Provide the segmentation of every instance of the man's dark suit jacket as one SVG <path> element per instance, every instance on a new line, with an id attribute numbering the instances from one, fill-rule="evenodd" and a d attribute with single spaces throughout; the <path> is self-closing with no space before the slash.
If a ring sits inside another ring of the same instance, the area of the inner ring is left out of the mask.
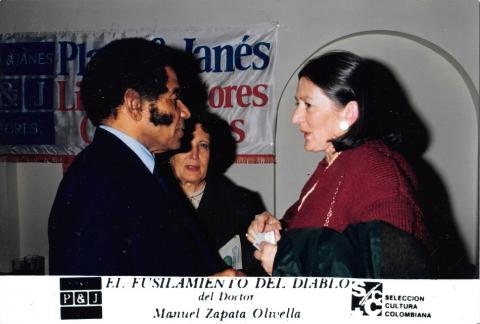
<path id="1" fill-rule="evenodd" d="M 162 180 L 153 176 L 136 154 L 115 136 L 102 129 L 98 128 L 92 143 L 77 156 L 65 175 L 59 187 L 51 212 L 49 222 L 50 266 L 50 274 L 109 275 L 203 276 L 210 275 L 225 268 L 221 260 L 204 238 L 202 231 L 198 230 L 196 221 L 178 202 L 177 196 L 168 190 Z"/>

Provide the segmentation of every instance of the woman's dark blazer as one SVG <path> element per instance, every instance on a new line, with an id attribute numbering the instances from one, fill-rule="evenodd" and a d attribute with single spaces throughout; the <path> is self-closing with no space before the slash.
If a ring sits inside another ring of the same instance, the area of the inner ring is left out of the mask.
<path id="1" fill-rule="evenodd" d="M 247 229 L 256 214 L 259 214 L 266 210 L 261 198 L 259 194 L 237 185 L 225 176 L 218 174 L 207 176 L 205 190 L 197 210 L 196 211 L 192 205 L 184 194 L 175 176 L 167 157 L 157 157 L 157 164 L 161 169 L 170 188 L 177 190 L 179 194 L 183 196 L 183 201 L 184 205 L 197 215 L 204 232 L 209 240 L 209 244 L 217 251 L 236 235 L 240 237 L 242 252 L 242 261 L 243 271 L 250 276 L 263 276 L 267 275 L 264 271 L 259 261 L 255 259 L 253 255 L 255 248 L 246 238 Z"/>
<path id="2" fill-rule="evenodd" d="M 208 176 L 205 190 L 197 212 L 200 218 L 204 223 L 210 237 L 214 240 L 216 248 L 219 249 L 224 245 L 234 236 L 238 234 L 241 241 L 243 270 L 247 275 L 254 276 L 262 276 L 266 275 L 259 262 L 253 255 L 255 249 L 251 243 L 245 237 L 248 227 L 256 214 L 259 214 L 266 210 L 261 198 L 258 193 L 252 191 L 237 185 L 223 175 Z"/>

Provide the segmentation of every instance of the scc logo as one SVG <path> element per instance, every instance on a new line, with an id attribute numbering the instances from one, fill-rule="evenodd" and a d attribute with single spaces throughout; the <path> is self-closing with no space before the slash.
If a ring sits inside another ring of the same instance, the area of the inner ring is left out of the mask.
<path id="1" fill-rule="evenodd" d="M 382 316 L 382 306 L 383 288 L 383 284 L 379 282 L 354 282 L 352 288 L 352 299 L 351 310 L 356 314 L 361 314 L 364 316 Z"/>

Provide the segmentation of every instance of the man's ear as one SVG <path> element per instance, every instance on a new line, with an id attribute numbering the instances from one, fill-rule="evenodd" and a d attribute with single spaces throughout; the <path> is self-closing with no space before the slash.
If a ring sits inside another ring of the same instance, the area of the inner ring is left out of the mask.
<path id="1" fill-rule="evenodd" d="M 353 101 L 348 102 L 347 104 L 342 111 L 342 118 L 347 121 L 349 125 L 353 125 L 357 120 L 359 115 L 359 109 L 357 101 L 351 100 Z"/>
<path id="2" fill-rule="evenodd" d="M 123 101 L 124 99 L 124 106 L 129 116 L 136 121 L 137 121 L 141 120 L 142 116 L 142 105 L 143 101 L 141 97 L 138 92 L 130 88 L 125 91 Z"/>

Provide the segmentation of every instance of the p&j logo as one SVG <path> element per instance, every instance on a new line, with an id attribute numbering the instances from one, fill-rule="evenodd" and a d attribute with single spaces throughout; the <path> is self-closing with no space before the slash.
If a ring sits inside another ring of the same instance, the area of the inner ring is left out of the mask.
<path id="1" fill-rule="evenodd" d="M 78 319 L 102 319 L 102 306 L 101 277 L 78 277 L 76 278 L 60 278 L 60 301 L 61 319 L 63 320 Z"/>
<path id="2" fill-rule="evenodd" d="M 382 316 L 382 306 L 383 288 L 383 284 L 379 282 L 354 282 L 352 289 L 352 299 L 351 310 L 355 312 L 355 313 L 359 313 L 365 316 Z"/>

